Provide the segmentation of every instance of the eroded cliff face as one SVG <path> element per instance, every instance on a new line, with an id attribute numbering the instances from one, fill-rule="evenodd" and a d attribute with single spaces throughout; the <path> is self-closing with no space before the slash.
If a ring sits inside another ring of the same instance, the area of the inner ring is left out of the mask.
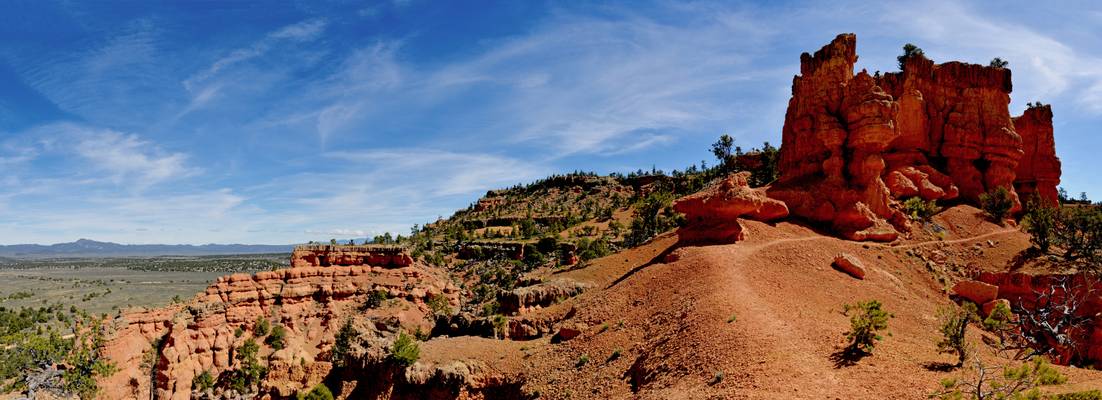
<path id="1" fill-rule="evenodd" d="M 1041 105 L 1028 108 L 1021 116 L 1013 118 L 1015 129 L 1022 139 L 1024 157 L 1020 160 L 1017 170 L 1017 176 L 1014 182 L 1015 188 L 1025 201 L 1035 195 L 1052 206 L 1058 204 L 1058 196 L 1057 187 L 1060 183 L 1061 163 L 1055 152 L 1054 132 L 1052 123 L 1053 115 L 1050 105 Z"/>
<path id="2" fill-rule="evenodd" d="M 296 247 L 292 253 L 291 262 L 291 267 L 306 267 L 351 266 L 364 265 L 388 267 L 404 267 L 413 264 L 413 260 L 408 251 L 398 246 L 376 245 L 307 245 Z"/>
<path id="3" fill-rule="evenodd" d="M 785 201 L 794 215 L 830 225 L 847 239 L 890 241 L 907 228 L 907 221 L 894 205 L 895 199 L 916 196 L 929 200 L 962 200 L 976 204 L 980 195 L 1001 186 L 1014 191 L 1015 184 L 1054 187 L 1052 173 L 1060 171 L 1054 154 L 1048 151 L 1051 140 L 1051 121 L 1045 122 L 1042 115 L 1027 114 L 1019 124 L 1029 130 L 1031 145 L 1025 146 L 1008 111 L 1011 76 L 1009 69 L 954 62 L 936 64 L 920 55 L 908 58 L 902 72 L 873 76 L 864 71 L 854 74 L 856 36 L 843 33 L 813 55 L 805 53 L 801 58 L 801 75 L 794 77 L 791 98 L 785 120 L 779 161 L 780 179 L 769 191 L 770 196 Z M 1028 165 L 1019 168 L 1024 154 Z"/>
<path id="4" fill-rule="evenodd" d="M 121 370 L 101 382 L 106 398 L 149 398 L 151 390 L 160 399 L 191 399 L 193 378 L 205 371 L 216 377 L 238 367 L 232 352 L 253 336 L 254 324 L 260 316 L 286 329 L 286 344 L 281 351 L 262 345 L 259 357 L 265 360 L 270 372 L 262 387 L 265 392 L 291 397 L 297 391 L 319 383 L 332 368 L 329 357 L 335 334 L 345 319 L 352 315 L 390 322 L 396 328 L 412 332 L 419 328 L 427 332 L 432 328 L 431 312 L 425 301 L 429 296 L 442 295 L 454 304 L 458 304 L 458 290 L 441 272 L 416 264 L 403 267 L 354 266 L 302 267 L 223 277 L 185 305 L 176 305 L 163 309 L 125 314 L 116 321 L 117 329 L 105 349 L 107 355 Z M 375 309 L 363 308 L 369 295 L 378 290 L 385 291 L 394 302 Z M 263 337 L 254 337 L 258 343 L 263 343 Z"/>

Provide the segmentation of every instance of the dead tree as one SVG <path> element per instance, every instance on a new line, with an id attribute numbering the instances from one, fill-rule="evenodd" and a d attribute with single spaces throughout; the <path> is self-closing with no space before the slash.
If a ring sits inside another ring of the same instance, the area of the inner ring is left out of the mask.
<path id="1" fill-rule="evenodd" d="M 1097 293 L 1099 286 L 1098 277 L 1084 275 L 1081 286 L 1076 284 L 1075 275 L 1067 275 L 1056 278 L 1046 289 L 1033 291 L 1035 299 L 1031 305 L 1021 299 L 1014 305 L 1013 310 L 1018 319 L 1010 333 L 1007 349 L 1017 350 L 1016 359 L 1028 359 L 1037 355 L 1047 356 L 1053 362 L 1064 365 L 1084 360 L 1085 356 L 1083 342 L 1089 333 L 1092 316 L 1084 314 L 1081 309 L 1089 297 Z"/>

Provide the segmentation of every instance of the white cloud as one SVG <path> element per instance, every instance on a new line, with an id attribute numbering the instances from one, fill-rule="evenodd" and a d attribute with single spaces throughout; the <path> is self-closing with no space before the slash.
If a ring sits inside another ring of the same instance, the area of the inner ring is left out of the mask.
<path id="1" fill-rule="evenodd" d="M 240 64 L 265 55 L 285 43 L 300 43 L 312 41 L 319 37 L 324 31 L 328 23 L 325 19 L 316 18 L 289 25 L 269 33 L 249 46 L 229 51 L 226 55 L 213 62 L 209 67 L 192 75 L 181 82 L 183 86 L 192 96 L 188 106 L 177 116 L 181 116 L 204 106 L 218 93 L 221 85 L 217 82 L 213 82 L 222 72 Z"/>
<path id="2" fill-rule="evenodd" d="M 911 7 L 887 7 L 882 22 L 892 22 L 892 29 L 925 45 L 929 53 L 948 55 L 944 61 L 960 59 L 981 64 L 996 56 L 1011 61 L 1010 67 L 1014 73 L 1014 96 L 1018 108 L 1024 108 L 1024 103 L 1036 100 L 1048 102 L 1067 95 L 1081 107 L 1094 112 L 1102 112 L 1102 107 L 1097 106 L 1091 89 L 1102 84 L 1102 57 L 1086 49 L 1074 47 L 1055 37 L 1041 33 L 1021 22 L 992 16 L 987 13 L 956 2 L 930 1 L 913 5 L 925 11 L 916 14 Z"/>
<path id="3" fill-rule="evenodd" d="M 168 180 L 181 178 L 195 174 L 199 171 L 186 165 L 187 156 L 182 153 L 164 153 L 150 143 L 142 140 L 136 135 L 106 130 L 86 131 L 77 134 L 74 152 L 92 162 L 92 167 L 108 172 L 116 184 L 127 182 L 135 184 L 139 188 L 148 186 Z"/>

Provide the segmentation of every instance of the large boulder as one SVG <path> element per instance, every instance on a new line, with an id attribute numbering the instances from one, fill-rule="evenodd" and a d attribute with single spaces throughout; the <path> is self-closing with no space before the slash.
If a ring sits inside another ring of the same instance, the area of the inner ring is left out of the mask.
<path id="1" fill-rule="evenodd" d="M 832 264 L 834 268 L 846 273 L 855 278 L 862 279 L 866 276 L 866 271 L 862 263 L 853 255 L 846 253 L 842 253 L 836 256 Z"/>
<path id="2" fill-rule="evenodd" d="M 978 305 L 982 305 L 992 301 L 998 297 L 999 287 L 994 285 L 979 281 L 969 280 L 965 280 L 957 283 L 953 288 L 953 292 L 958 296 L 973 302 Z"/>
<path id="3" fill-rule="evenodd" d="M 674 210 L 686 214 L 686 226 L 678 230 L 679 240 L 683 243 L 730 243 L 743 239 L 742 228 L 738 221 L 739 217 L 762 221 L 774 221 L 788 216 L 788 207 L 782 202 L 768 197 L 762 189 L 751 189 L 749 183 L 750 173 L 745 171 L 729 175 L 712 186 L 694 194 L 678 199 L 673 205 Z"/>

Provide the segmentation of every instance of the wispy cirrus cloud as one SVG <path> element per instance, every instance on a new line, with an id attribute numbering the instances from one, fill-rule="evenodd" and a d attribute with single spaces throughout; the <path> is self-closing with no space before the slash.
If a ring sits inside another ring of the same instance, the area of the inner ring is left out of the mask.
<path id="1" fill-rule="evenodd" d="M 1102 114 L 1102 106 L 1098 100 L 1102 95 L 1102 58 L 1098 54 L 1086 53 L 1053 35 L 1038 32 L 1029 25 L 1018 23 L 971 4 L 945 1 L 925 1 L 918 6 L 929 12 L 914 13 L 898 8 L 886 7 L 882 22 L 895 21 L 902 33 L 927 46 L 934 55 L 942 54 L 945 61 L 962 59 L 974 63 L 984 63 L 991 58 L 969 60 L 970 56 L 977 54 L 1003 58 L 1009 61 L 1014 72 L 1014 90 L 1017 109 L 1024 109 L 1026 101 L 1043 100 L 1050 101 L 1067 95 L 1080 108 Z"/>
<path id="2" fill-rule="evenodd" d="M 327 21 L 323 19 L 313 19 L 286 26 L 268 34 L 248 47 L 232 50 L 226 55 L 213 62 L 209 67 L 185 79 L 182 84 L 187 90 L 192 91 L 196 90 L 198 85 L 210 79 L 223 70 L 243 62 L 262 56 L 270 51 L 282 41 L 299 42 L 311 40 L 318 37 L 325 28 Z"/>
<path id="3" fill-rule="evenodd" d="M 216 60 L 204 69 L 184 79 L 181 84 L 191 96 L 189 102 L 185 108 L 175 116 L 179 118 L 207 105 L 220 95 L 225 84 L 217 78 L 226 71 L 255 59 L 263 57 L 287 44 L 299 44 L 317 39 L 324 31 L 328 23 L 325 18 L 314 18 L 282 27 L 269 33 L 249 46 L 228 51 L 227 54 Z"/>

